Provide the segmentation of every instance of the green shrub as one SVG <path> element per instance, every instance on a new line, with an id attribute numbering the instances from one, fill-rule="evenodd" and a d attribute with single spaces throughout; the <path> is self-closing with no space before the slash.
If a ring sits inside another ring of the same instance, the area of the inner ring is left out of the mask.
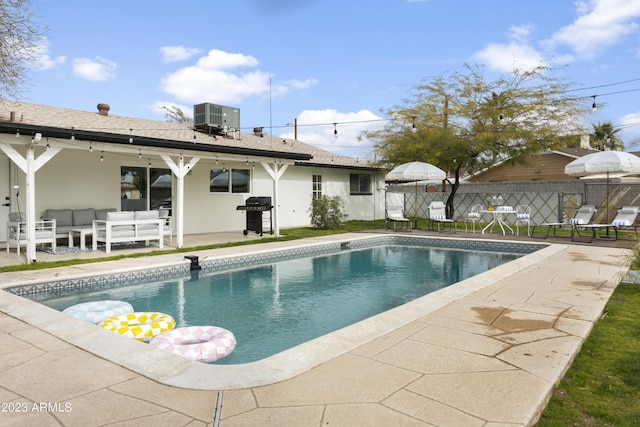
<path id="1" fill-rule="evenodd" d="M 323 229 L 332 229 L 339 228 L 342 222 L 347 216 L 343 211 L 344 207 L 342 199 L 338 196 L 331 197 L 324 195 L 312 200 L 311 206 L 309 210 L 311 219 L 311 225 L 316 228 Z"/>

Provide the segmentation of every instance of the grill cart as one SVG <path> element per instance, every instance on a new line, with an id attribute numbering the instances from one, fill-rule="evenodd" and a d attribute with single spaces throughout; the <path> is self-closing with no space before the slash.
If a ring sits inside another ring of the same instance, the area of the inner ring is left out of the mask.
<path id="1" fill-rule="evenodd" d="M 246 228 L 243 232 L 246 236 L 249 231 L 253 231 L 262 236 L 264 225 L 268 223 L 270 234 L 273 234 L 271 211 L 273 207 L 271 203 L 271 197 L 265 196 L 261 197 L 251 197 L 247 198 L 244 205 L 238 205 L 236 210 L 246 211 Z"/>

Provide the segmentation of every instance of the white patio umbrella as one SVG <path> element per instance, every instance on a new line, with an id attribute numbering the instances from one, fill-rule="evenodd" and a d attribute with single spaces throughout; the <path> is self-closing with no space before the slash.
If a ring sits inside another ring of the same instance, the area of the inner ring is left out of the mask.
<path id="1" fill-rule="evenodd" d="M 606 216 L 607 224 L 609 221 L 609 182 L 610 174 L 616 176 L 622 176 L 632 174 L 640 174 L 640 157 L 630 153 L 622 151 L 602 151 L 583 156 L 573 161 L 565 166 L 565 172 L 567 175 L 584 177 L 597 174 L 605 174 L 606 178 Z"/>
<path id="2" fill-rule="evenodd" d="M 390 171 L 385 178 L 385 182 L 392 183 L 402 183 L 415 182 L 414 215 L 417 223 L 417 204 L 418 184 L 426 182 L 440 182 L 447 178 L 447 173 L 439 168 L 429 163 L 423 162 L 416 161 L 402 164 Z"/>

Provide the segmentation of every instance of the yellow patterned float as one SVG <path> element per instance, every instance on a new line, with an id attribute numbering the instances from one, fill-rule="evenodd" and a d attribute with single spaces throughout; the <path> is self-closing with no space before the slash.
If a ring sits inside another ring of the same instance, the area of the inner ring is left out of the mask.
<path id="1" fill-rule="evenodd" d="M 157 312 L 135 312 L 127 314 L 112 317 L 102 322 L 100 327 L 137 340 L 145 342 L 149 342 L 153 337 L 168 331 L 175 327 L 175 321 L 170 315 Z"/>

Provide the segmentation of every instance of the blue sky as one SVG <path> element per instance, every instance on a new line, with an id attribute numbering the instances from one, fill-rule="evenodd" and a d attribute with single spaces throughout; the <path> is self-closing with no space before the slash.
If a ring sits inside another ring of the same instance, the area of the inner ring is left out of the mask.
<path id="1" fill-rule="evenodd" d="M 106 1 L 66 0 L 31 0 L 47 35 L 39 49 L 41 56 L 21 99 L 27 102 L 91 111 L 101 102 L 111 105 L 111 114 L 160 120 L 166 119 L 161 106 L 176 105 L 191 116 L 193 104 L 208 102 L 239 108 L 242 131 L 251 132 L 253 127 L 263 126 L 275 136 L 293 137 L 292 123 L 297 119 L 298 139 L 344 155 L 372 158 L 372 143 L 357 138 L 363 130 L 379 128 L 387 122 L 380 110 L 400 105 L 420 81 L 461 70 L 464 63 L 484 64 L 489 79 L 511 71 L 515 65 L 523 69 L 541 64 L 550 65 L 554 73 L 576 83 L 574 95 L 587 97 L 585 103 L 590 105 L 597 94 L 598 111 L 585 119 L 590 123 L 611 121 L 627 145 L 640 136 L 640 0 L 481 0 L 237 0 L 225 2 L 197 0 L 183 2 L 114 0 Z"/>

